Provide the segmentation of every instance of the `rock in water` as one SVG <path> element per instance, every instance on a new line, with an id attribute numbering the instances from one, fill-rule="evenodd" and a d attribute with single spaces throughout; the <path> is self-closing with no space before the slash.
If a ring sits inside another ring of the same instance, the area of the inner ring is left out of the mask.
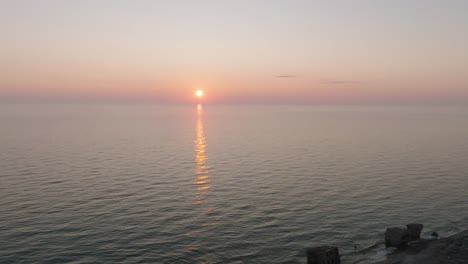
<path id="1" fill-rule="evenodd" d="M 321 246 L 317 247 L 309 248 L 307 250 L 307 263 L 310 264 L 340 264 L 340 257 L 339 252 L 337 247 L 329 246 Z"/>
<path id="2" fill-rule="evenodd" d="M 439 235 L 437 232 L 432 232 L 431 236 L 437 238 Z"/>
<path id="3" fill-rule="evenodd" d="M 409 223 L 411 224 L 407 224 L 407 230 L 408 238 L 410 241 L 419 239 L 423 228 L 423 224 L 417 223 Z"/>
<path id="4" fill-rule="evenodd" d="M 387 228 L 387 229 L 385 233 L 385 238 L 386 246 L 389 247 L 393 247 L 402 248 L 406 246 L 408 241 L 408 231 L 404 228 L 396 227 Z"/>

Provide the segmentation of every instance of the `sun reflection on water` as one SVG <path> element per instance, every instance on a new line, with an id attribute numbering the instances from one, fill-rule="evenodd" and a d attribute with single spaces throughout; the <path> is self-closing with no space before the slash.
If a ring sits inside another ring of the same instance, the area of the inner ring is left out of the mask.
<path id="1" fill-rule="evenodd" d="M 206 144 L 203 125 L 203 108 L 202 104 L 198 104 L 197 107 L 196 135 L 195 143 L 196 163 L 196 167 L 195 171 L 196 175 L 195 185 L 197 186 L 197 199 L 196 204 L 203 204 L 203 198 L 207 193 L 211 187 L 210 186 L 210 180 L 208 168 L 206 164 L 207 160 L 206 149 Z"/>

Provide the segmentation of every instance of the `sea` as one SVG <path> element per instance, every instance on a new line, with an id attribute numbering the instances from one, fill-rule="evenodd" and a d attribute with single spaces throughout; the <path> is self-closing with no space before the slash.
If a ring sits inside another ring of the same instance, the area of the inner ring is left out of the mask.
<path id="1" fill-rule="evenodd" d="M 385 228 L 417 222 L 424 224 L 423 235 L 428 237 L 434 230 L 444 237 L 468 228 L 468 107 L 449 106 L 303 105 L 236 105 L 102 104 L 17 103 L 0 105 L 0 263 L 306 263 L 306 248 L 321 245 L 333 245 L 338 247 L 344 263 L 352 263 L 357 251 L 382 243 Z M 385 257 L 385 248 L 364 256 L 370 261 Z"/>

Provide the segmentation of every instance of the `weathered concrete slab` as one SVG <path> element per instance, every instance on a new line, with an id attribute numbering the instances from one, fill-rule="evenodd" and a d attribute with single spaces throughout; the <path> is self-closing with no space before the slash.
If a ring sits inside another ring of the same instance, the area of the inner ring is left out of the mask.
<path id="1" fill-rule="evenodd" d="M 339 252 L 337 247 L 329 246 L 321 246 L 317 247 L 309 248 L 307 250 L 307 263 L 310 264 L 340 264 L 340 257 Z"/>
<path id="2" fill-rule="evenodd" d="M 409 223 L 411 224 L 407 224 L 407 232 L 409 240 L 411 241 L 419 239 L 423 228 L 423 224 L 417 223 Z"/>
<path id="3" fill-rule="evenodd" d="M 392 228 L 387 228 L 385 234 L 385 242 L 387 247 L 393 247 L 402 248 L 406 246 L 408 242 L 408 234 L 407 229 L 399 227 L 390 227 Z"/>

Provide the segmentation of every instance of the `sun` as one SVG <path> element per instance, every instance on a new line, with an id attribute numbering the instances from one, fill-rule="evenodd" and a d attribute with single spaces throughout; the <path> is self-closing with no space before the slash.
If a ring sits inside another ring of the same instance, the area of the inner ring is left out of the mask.
<path id="1" fill-rule="evenodd" d="M 203 97 L 203 91 L 201 90 L 197 90 L 195 93 L 196 97 L 200 98 Z"/>

